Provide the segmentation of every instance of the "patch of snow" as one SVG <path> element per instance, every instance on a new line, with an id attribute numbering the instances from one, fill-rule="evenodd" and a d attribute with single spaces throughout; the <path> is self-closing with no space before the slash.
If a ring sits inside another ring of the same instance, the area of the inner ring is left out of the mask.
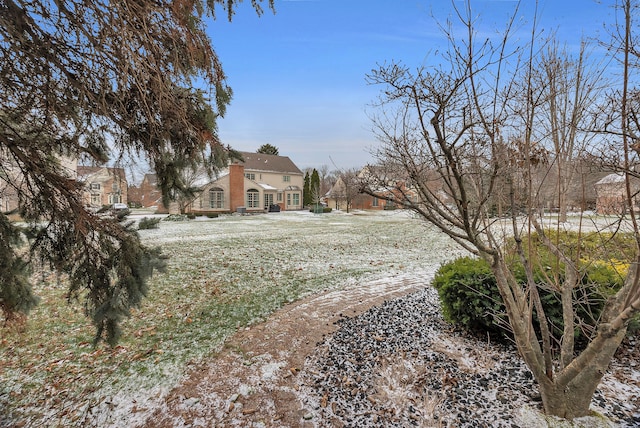
<path id="1" fill-rule="evenodd" d="M 261 378 L 264 380 L 272 380 L 276 378 L 280 369 L 286 364 L 283 362 L 271 362 L 264 365 L 260 367 L 261 373 Z"/>
<path id="2" fill-rule="evenodd" d="M 523 406 L 518 417 L 518 426 L 530 428 L 616 428 L 617 425 L 603 416 L 593 416 L 576 418 L 572 421 L 569 421 L 555 417 L 545 415 L 539 411 L 528 406 Z"/>

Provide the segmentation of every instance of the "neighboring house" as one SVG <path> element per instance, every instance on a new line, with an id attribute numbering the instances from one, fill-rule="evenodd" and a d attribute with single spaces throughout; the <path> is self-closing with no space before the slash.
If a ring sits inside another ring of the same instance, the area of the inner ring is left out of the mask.
<path id="1" fill-rule="evenodd" d="M 624 174 L 614 173 L 606 176 L 600 180 L 595 184 L 596 198 L 596 210 L 597 214 L 605 215 L 612 214 L 616 215 L 625 214 L 628 210 L 626 187 L 626 183 Z M 634 212 L 638 210 L 636 196 L 640 190 L 640 181 L 635 178 L 631 178 L 631 191 L 633 195 Z"/>
<path id="2" fill-rule="evenodd" d="M 413 188 L 407 187 L 406 183 L 401 181 L 387 186 L 382 186 L 376 189 L 372 189 L 377 196 L 365 195 L 363 194 L 354 200 L 354 208 L 368 210 L 377 210 L 401 208 L 405 208 L 418 201 L 418 194 Z M 387 200 L 387 197 L 399 202 L 397 203 Z M 401 200 L 406 203 L 400 203 Z"/>
<path id="3" fill-rule="evenodd" d="M 343 176 L 339 176 L 334 184 L 324 196 L 323 200 L 327 205 L 328 207 L 333 209 L 338 210 L 350 208 L 349 186 L 347 185 L 348 179 L 343 178 Z"/>
<path id="4" fill-rule="evenodd" d="M 418 198 L 417 192 L 407 184 L 403 178 L 399 177 L 391 178 L 384 169 L 372 166 L 365 166 L 355 175 L 347 173 L 339 177 L 336 182 L 325 196 L 325 201 L 330 208 L 341 210 L 357 209 L 362 210 L 379 210 L 399 208 L 404 207 L 387 200 L 389 197 L 393 199 L 417 202 Z M 361 185 L 367 184 L 376 196 L 372 196 L 359 191 Z"/>
<path id="5" fill-rule="evenodd" d="M 300 169 L 287 156 L 240 152 L 244 160 L 231 163 L 226 171 L 221 172 L 215 180 L 204 185 L 199 195 L 191 203 L 185 210 L 197 214 L 239 212 L 263 212 L 273 205 L 277 205 L 280 210 L 298 210 L 303 208 L 303 200 L 302 196 L 304 177 Z"/>
<path id="6" fill-rule="evenodd" d="M 120 168 L 81 166 L 77 167 L 77 179 L 85 184 L 85 188 L 83 195 L 85 205 L 96 208 L 117 203 L 128 203 L 127 192 L 128 187 L 124 169 Z"/>
<path id="7" fill-rule="evenodd" d="M 160 207 L 162 204 L 162 194 L 157 184 L 157 178 L 156 174 L 145 174 L 141 183 L 139 187 L 139 198 L 138 202 L 140 203 L 142 207 L 151 207 L 156 206 Z"/>
<path id="8" fill-rule="evenodd" d="M 130 207 L 134 207 L 138 208 L 142 207 L 141 201 L 143 196 L 141 192 L 140 187 L 133 184 L 128 184 L 127 195 L 128 204 Z"/>
<path id="9" fill-rule="evenodd" d="M 13 211 L 19 208 L 19 193 L 21 193 L 23 198 L 29 198 L 29 187 L 23 174 L 20 168 L 10 161 L 7 157 L 0 153 L 0 211 L 5 212 Z M 77 160 L 62 156 L 58 156 L 59 164 L 59 171 L 69 178 L 76 179 L 77 175 Z"/>

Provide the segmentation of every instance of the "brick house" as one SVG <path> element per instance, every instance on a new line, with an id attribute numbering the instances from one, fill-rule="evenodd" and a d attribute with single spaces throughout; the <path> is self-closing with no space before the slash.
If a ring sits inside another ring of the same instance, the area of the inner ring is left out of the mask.
<path id="1" fill-rule="evenodd" d="M 135 189 L 132 194 L 130 189 L 129 200 L 141 204 L 139 205 L 146 208 L 156 206 L 160 208 L 162 205 L 162 195 L 160 190 L 157 185 L 157 178 L 156 174 L 149 173 L 144 175 L 143 179 L 139 186 L 135 186 Z M 129 188 L 132 189 L 134 185 Z"/>
<path id="2" fill-rule="evenodd" d="M 128 203 L 127 192 L 128 187 L 126 176 L 123 168 L 97 167 L 79 165 L 77 168 L 77 179 L 85 184 L 85 189 L 83 193 L 83 197 L 85 205 L 95 208 L 99 208 L 106 205 L 110 205 L 116 203 Z"/>
<path id="3" fill-rule="evenodd" d="M 603 215 L 616 215 L 625 214 L 628 210 L 628 205 L 626 199 L 626 184 L 624 174 L 614 173 L 606 176 L 600 180 L 595 184 L 596 198 L 596 213 Z M 633 199 L 634 211 L 638 211 L 638 204 L 635 196 L 640 190 L 640 181 L 636 178 L 632 177 L 630 182 L 631 186 L 631 191 L 634 195 Z"/>
<path id="4" fill-rule="evenodd" d="M 288 157 L 246 152 L 240 152 L 244 160 L 231 163 L 216 179 L 202 186 L 199 195 L 186 207 L 186 211 L 196 214 L 219 213 L 225 213 L 241 211 L 252 212 L 263 212 L 273 205 L 277 205 L 281 211 L 303 209 L 303 200 L 302 196 L 304 180 L 303 173 Z"/>
<path id="5" fill-rule="evenodd" d="M 417 203 L 418 195 L 414 189 L 407 185 L 406 180 L 397 177 L 397 173 L 390 173 L 384 168 L 372 166 L 364 166 L 355 177 L 340 176 L 336 182 L 325 196 L 325 201 L 330 208 L 337 209 L 379 210 L 403 208 L 387 200 L 387 196 L 396 200 L 410 200 Z M 359 192 L 359 187 L 364 183 L 375 186 L 374 193 L 378 196 L 373 196 Z M 394 174 L 396 178 L 389 178 Z"/>

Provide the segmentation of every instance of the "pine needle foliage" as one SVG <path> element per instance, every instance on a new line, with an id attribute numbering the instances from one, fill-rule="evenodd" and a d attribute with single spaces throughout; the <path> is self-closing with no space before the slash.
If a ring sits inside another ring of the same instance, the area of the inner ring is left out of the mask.
<path id="1" fill-rule="evenodd" d="M 19 229 L 10 223 L 5 216 L 0 216 L 0 258 L 3 262 L 0 265 L 0 309 L 7 321 L 13 320 L 20 313 L 27 313 L 38 303 L 38 299 L 34 294 L 29 279 L 30 272 L 28 261 L 14 250 L 20 248 L 25 244 Z"/>
<path id="2" fill-rule="evenodd" d="M 306 206 L 310 206 L 312 203 L 312 195 L 310 187 L 310 177 L 309 172 L 308 170 L 305 174 L 304 178 L 303 191 L 303 204 L 306 208 Z"/>
<path id="3" fill-rule="evenodd" d="M 94 165 L 140 158 L 155 169 L 165 203 L 188 195 L 192 188 L 183 178 L 185 173 L 204 167 L 211 176 L 235 153 L 220 142 L 215 121 L 224 114 L 233 94 L 205 29 L 205 15 L 216 16 L 216 8 L 221 8 L 230 20 L 239 0 L 195 0 L 118 2 L 69 0 L 49 1 L 4 0 L 0 2 L 0 196 L 4 210 L 14 210 L 31 228 L 28 248 L 21 244 L 19 229 L 9 222 L 8 213 L 0 212 L 0 256 L 3 262 L 0 271 L 0 306 L 6 319 L 28 311 L 37 302 L 29 285 L 29 268 L 35 259 L 68 276 L 69 298 L 83 298 L 86 312 L 96 326 L 96 342 L 102 339 L 113 345 L 119 337 L 119 323 L 147 293 L 146 280 L 165 263 L 158 250 L 144 247 L 132 226 L 87 211 L 84 184 L 76 178 L 73 165 L 85 161 Z M 259 0 L 251 0 L 258 14 L 264 13 Z M 273 10 L 273 0 L 265 1 Z"/>
<path id="4" fill-rule="evenodd" d="M 279 154 L 279 150 L 276 146 L 266 143 L 268 144 L 264 144 L 259 147 L 256 153 L 258 153 L 274 155 L 278 156 Z"/>

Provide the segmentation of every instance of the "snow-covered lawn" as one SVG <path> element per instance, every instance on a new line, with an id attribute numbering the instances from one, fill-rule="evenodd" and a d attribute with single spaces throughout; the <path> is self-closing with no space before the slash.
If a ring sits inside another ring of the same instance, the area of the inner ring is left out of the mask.
<path id="1" fill-rule="evenodd" d="M 0 330 L 0 426 L 12 426 L 17 423 L 32 426 L 101 425 L 105 410 L 119 408 L 133 413 L 159 399 L 181 380 L 189 366 L 215 354 L 226 338 L 239 328 L 263 320 L 279 307 L 311 293 L 354 285 L 362 281 L 413 272 L 432 272 L 442 263 L 463 253 L 451 241 L 405 211 L 312 214 L 307 212 L 287 212 L 250 216 L 223 216 L 213 219 L 203 217 L 183 222 L 161 222 L 159 229 L 139 231 L 148 246 L 160 246 L 169 257 L 167 272 L 152 279 L 148 297 L 124 324 L 124 337 L 116 348 L 90 345 L 94 331 L 84 315 L 81 302 L 65 302 L 65 284 L 56 275 L 42 275 L 35 287 L 42 301 L 22 326 Z"/>

